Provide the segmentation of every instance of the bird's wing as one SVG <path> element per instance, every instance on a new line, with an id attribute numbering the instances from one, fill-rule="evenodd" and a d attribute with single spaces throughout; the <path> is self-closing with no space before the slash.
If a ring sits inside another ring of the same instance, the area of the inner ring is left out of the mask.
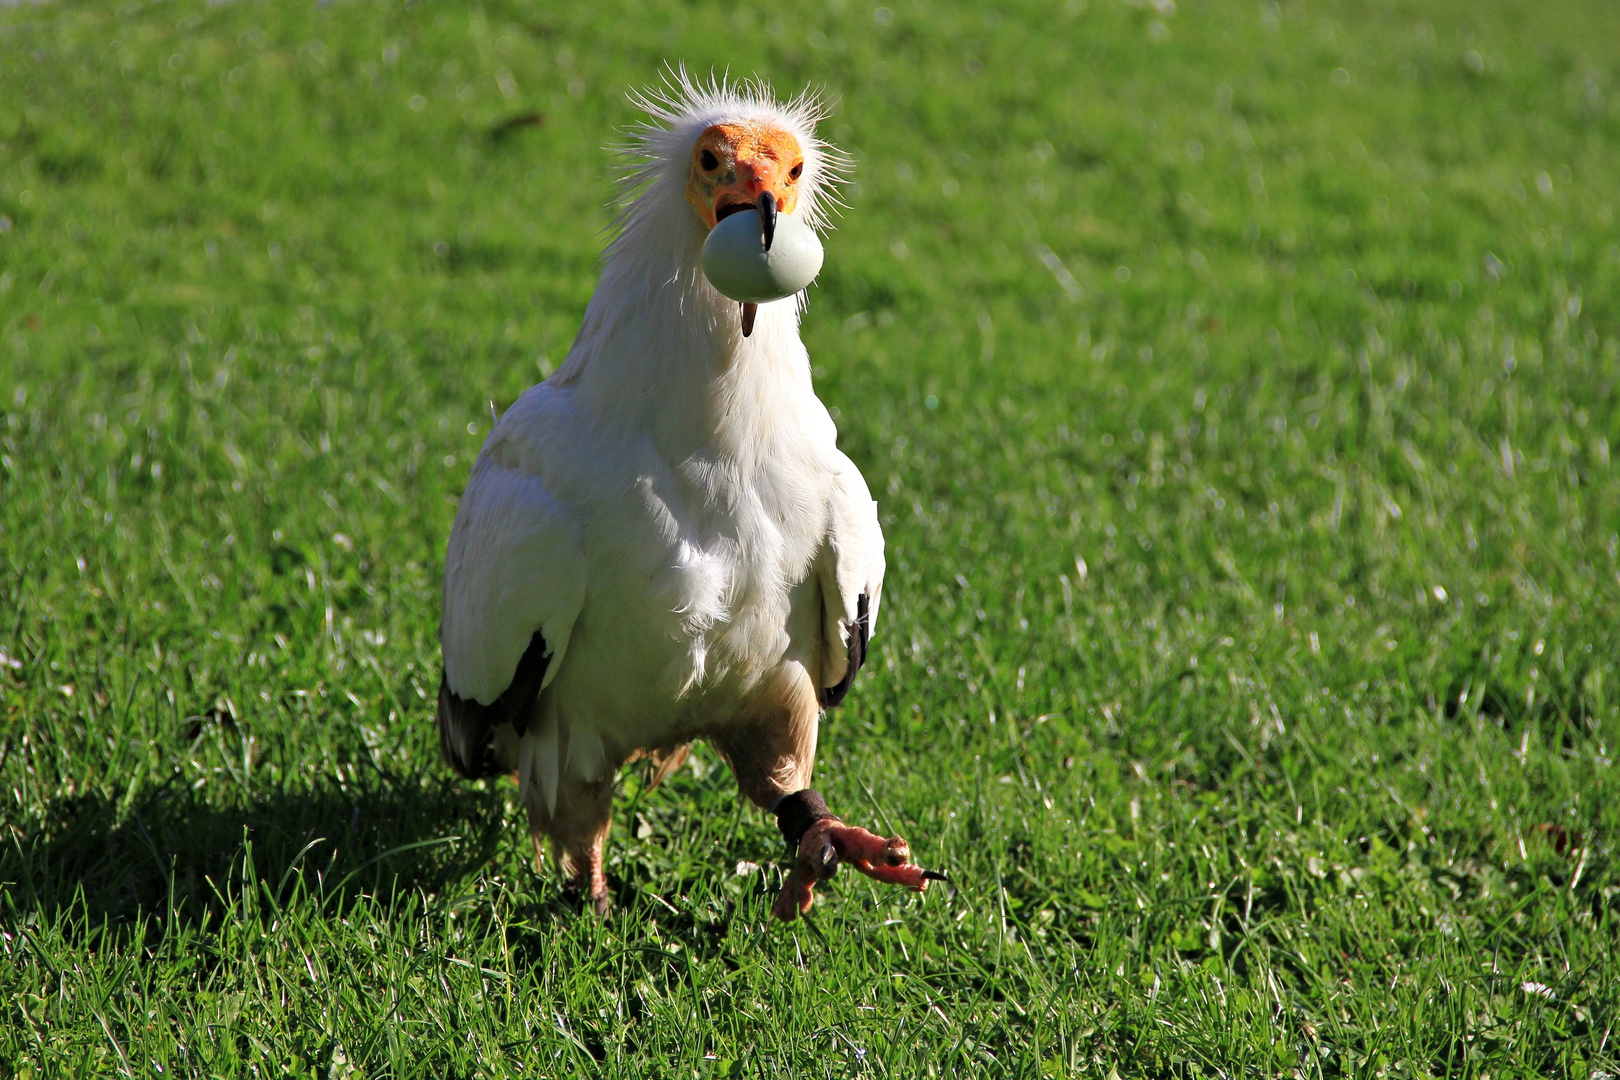
<path id="1" fill-rule="evenodd" d="M 486 451 L 479 459 L 458 510 L 447 551 L 441 641 L 445 670 L 438 703 L 441 744 L 448 761 L 463 775 L 480 776 L 496 771 L 492 743 L 497 728 L 509 723 L 521 735 L 539 692 L 552 680 L 562 662 L 585 593 L 586 565 L 574 511 L 555 497 L 541 478 Z"/>
<path id="2" fill-rule="evenodd" d="M 830 497 L 828 539 L 816 563 L 822 601 L 823 658 L 819 681 L 819 699 L 823 709 L 841 704 L 859 668 L 865 663 L 869 641 L 875 629 L 885 565 L 883 538 L 874 501 L 860 472 L 846 456 L 839 452 L 837 472 Z"/>

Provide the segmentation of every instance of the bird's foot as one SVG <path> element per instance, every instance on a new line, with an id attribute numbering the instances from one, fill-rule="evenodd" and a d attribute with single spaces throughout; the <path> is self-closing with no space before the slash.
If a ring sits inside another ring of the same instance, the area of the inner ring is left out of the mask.
<path id="1" fill-rule="evenodd" d="M 864 874 L 880 881 L 901 885 L 919 892 L 924 891 L 931 880 L 947 880 L 944 874 L 924 869 L 912 863 L 909 845 L 902 837 L 884 838 L 859 827 L 847 826 L 837 818 L 825 817 L 814 822 L 804 834 L 798 846 L 792 870 L 773 906 L 773 915 L 786 923 L 812 908 L 814 886 L 834 876 L 841 863 L 848 863 Z"/>
<path id="2" fill-rule="evenodd" d="M 600 920 L 608 920 L 613 908 L 611 896 L 604 882 L 599 889 L 583 885 L 577 879 L 566 883 L 563 887 L 564 894 L 569 900 L 577 902 L 581 905 L 581 911 L 590 913 Z"/>
<path id="3" fill-rule="evenodd" d="M 601 920 L 607 919 L 612 909 L 612 902 L 603 866 L 601 839 L 597 839 L 594 843 L 571 850 L 563 849 L 558 858 L 558 868 L 564 877 L 563 892 L 570 899 L 580 903 L 582 911 L 591 913 Z"/>

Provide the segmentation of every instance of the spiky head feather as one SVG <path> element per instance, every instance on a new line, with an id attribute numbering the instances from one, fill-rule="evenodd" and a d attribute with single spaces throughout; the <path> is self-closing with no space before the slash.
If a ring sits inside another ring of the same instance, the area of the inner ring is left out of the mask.
<path id="1" fill-rule="evenodd" d="M 828 101 L 812 88 L 783 103 L 761 80 L 734 82 L 723 76 L 697 81 L 682 66 L 666 70 L 662 83 L 631 94 L 630 101 L 646 112 L 646 120 L 629 130 L 619 152 L 618 216 L 604 257 L 603 272 L 569 356 L 549 381 L 563 386 L 577 382 L 596 357 L 608 357 L 613 374 L 603 367 L 604 398 L 622 394 L 622 385 L 640 385 L 652 396 L 667 371 L 740 348 L 738 305 L 714 289 L 701 270 L 701 250 L 709 228 L 686 199 L 693 151 L 700 136 L 713 125 L 732 124 L 779 128 L 796 139 L 805 161 L 793 214 L 811 227 L 825 231 L 838 206 L 837 186 L 844 181 L 850 160 L 815 135 L 815 125 L 829 114 Z M 797 339 L 797 319 L 807 299 L 802 291 L 791 300 L 768 306 L 753 346 L 779 340 L 773 326 Z"/>
<path id="2" fill-rule="evenodd" d="M 628 131 L 629 140 L 616 149 L 620 156 L 619 230 L 623 232 L 643 213 L 660 213 L 673 201 L 684 198 L 693 147 L 700 135 L 712 126 L 724 124 L 752 124 L 779 128 L 795 137 L 805 156 L 795 216 L 817 230 L 828 229 L 840 203 L 836 188 L 846 180 L 850 160 L 815 134 L 816 125 L 830 114 L 830 104 L 822 92 L 809 87 L 788 101 L 778 101 L 769 85 L 760 79 L 737 81 L 712 74 L 707 82 L 692 78 L 683 65 L 666 71 L 662 83 L 629 94 L 630 101 L 649 118 Z"/>

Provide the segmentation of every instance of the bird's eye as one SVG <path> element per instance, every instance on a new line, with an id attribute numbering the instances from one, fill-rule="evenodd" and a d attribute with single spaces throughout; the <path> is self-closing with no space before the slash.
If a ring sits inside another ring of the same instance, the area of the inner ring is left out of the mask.
<path id="1" fill-rule="evenodd" d="M 789 177 L 791 181 L 797 181 L 800 177 L 803 171 L 803 163 L 801 162 L 793 166 L 789 173 Z"/>
<path id="2" fill-rule="evenodd" d="M 715 170 L 719 166 L 719 161 L 716 155 L 708 149 L 705 149 L 700 152 L 699 161 L 700 167 L 706 172 Z"/>

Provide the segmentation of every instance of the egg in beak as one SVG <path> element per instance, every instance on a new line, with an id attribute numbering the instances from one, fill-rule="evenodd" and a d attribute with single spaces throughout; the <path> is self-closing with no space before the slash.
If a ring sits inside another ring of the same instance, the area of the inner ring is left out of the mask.
<path id="1" fill-rule="evenodd" d="M 722 123 L 707 128 L 694 143 L 686 198 L 709 229 L 730 215 L 751 209 L 759 211 L 766 251 L 770 250 L 775 237 L 778 213 L 791 214 L 798 201 L 800 181 L 804 171 L 804 152 L 795 136 L 778 128 L 752 123 Z M 742 308 L 743 336 L 750 335 L 757 305 L 745 303 Z"/>

